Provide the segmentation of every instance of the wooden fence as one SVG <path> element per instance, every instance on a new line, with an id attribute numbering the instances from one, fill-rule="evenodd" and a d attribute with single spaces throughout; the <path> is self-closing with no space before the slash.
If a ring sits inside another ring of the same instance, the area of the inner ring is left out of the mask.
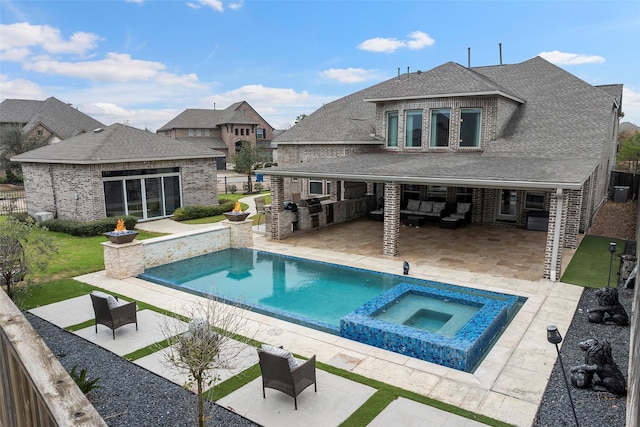
<path id="1" fill-rule="evenodd" d="M 28 321 L 8 297 L 4 291 L 0 290 L 0 427 L 46 427 L 69 426 L 106 427 L 107 425 L 58 360 L 50 351 Z"/>

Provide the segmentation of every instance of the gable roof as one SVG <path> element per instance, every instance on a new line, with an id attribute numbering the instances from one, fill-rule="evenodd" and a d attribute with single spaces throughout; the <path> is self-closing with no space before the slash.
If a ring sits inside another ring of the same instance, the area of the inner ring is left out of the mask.
<path id="1" fill-rule="evenodd" d="M 119 163 L 130 162 L 224 157 L 224 154 L 190 142 L 180 141 L 135 128 L 120 124 L 113 125 L 65 140 L 55 144 L 46 146 L 12 157 L 11 161 L 41 163 L 87 164 Z"/>
<path id="2" fill-rule="evenodd" d="M 166 124 L 159 128 L 157 132 L 174 129 L 197 128 L 213 128 L 223 124 L 259 124 L 255 121 L 250 119 L 243 114 L 240 108 L 244 103 L 255 111 L 246 101 L 241 101 L 233 104 L 223 110 L 207 109 L 187 109 Z"/>
<path id="3" fill-rule="evenodd" d="M 32 100 L 6 99 L 0 103 L 0 123 L 14 123 L 23 125 L 21 131 L 26 134 L 38 125 L 42 125 L 59 138 L 63 140 L 82 133 L 91 131 L 105 125 L 68 104 L 61 101 L 54 97 L 50 97 L 43 101 Z"/>
<path id="4" fill-rule="evenodd" d="M 280 166 L 261 171 L 270 175 L 320 177 L 323 172 L 314 170 L 320 163 L 325 175 L 338 179 L 353 179 L 361 174 L 374 181 L 376 173 L 398 182 L 416 182 L 413 177 L 419 177 L 419 182 L 442 185 L 443 170 L 448 170 L 450 182 L 465 182 L 470 186 L 476 185 L 474 177 L 494 177 L 494 184 L 522 188 L 531 187 L 532 174 L 556 184 L 564 183 L 566 188 L 580 188 L 615 140 L 612 136 L 612 109 L 616 101 L 620 103 L 621 85 L 593 86 L 539 57 L 518 64 L 468 68 L 452 63 L 447 63 L 430 71 L 410 74 L 391 79 L 342 98 L 323 106 L 274 140 L 278 144 L 385 144 L 375 138 L 375 103 L 390 100 L 487 94 L 504 97 L 516 102 L 518 106 L 508 123 L 482 153 L 436 153 L 408 154 L 379 153 L 353 156 L 369 163 L 364 164 L 350 157 Z M 393 170 L 384 169 L 377 159 L 391 161 L 397 167 Z M 474 159 L 464 162 L 457 171 L 454 166 L 463 159 Z"/>

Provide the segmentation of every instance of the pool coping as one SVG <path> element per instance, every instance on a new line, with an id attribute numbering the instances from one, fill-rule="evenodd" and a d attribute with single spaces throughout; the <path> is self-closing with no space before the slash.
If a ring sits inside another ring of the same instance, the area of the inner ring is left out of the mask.
<path id="1" fill-rule="evenodd" d="M 501 277 L 482 273 L 444 269 L 425 264 L 412 266 L 411 277 L 526 297 L 527 300 L 493 348 L 473 374 L 463 372 L 395 353 L 250 311 L 244 311 L 251 336 L 257 340 L 283 346 L 300 355 L 309 357 L 315 354 L 319 361 L 441 401 L 518 426 L 530 426 L 534 419 L 556 358 L 555 347 L 546 343 L 546 325 L 555 323 L 562 334 L 566 334 L 582 292 L 580 287 L 546 280 L 532 281 Z M 75 279 L 181 314 L 185 306 L 203 298 L 135 278 L 121 280 L 108 278 L 102 271 L 82 276 Z M 254 234 L 254 245 L 250 248 L 393 274 L 402 270 L 402 261 L 395 258 L 386 259 L 287 245 Z"/>

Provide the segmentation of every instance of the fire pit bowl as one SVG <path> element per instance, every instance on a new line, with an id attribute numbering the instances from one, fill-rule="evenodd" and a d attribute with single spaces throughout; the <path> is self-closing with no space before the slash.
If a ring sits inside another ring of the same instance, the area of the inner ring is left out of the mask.
<path id="1" fill-rule="evenodd" d="M 223 214 L 229 221 L 238 222 L 244 221 L 249 215 L 251 213 L 247 212 L 236 212 L 233 211 L 229 212 L 224 212 Z"/>
<path id="2" fill-rule="evenodd" d="M 107 237 L 111 243 L 121 244 L 124 243 L 130 243 L 135 239 L 139 232 L 135 231 L 125 230 L 127 231 L 114 231 L 103 233 L 103 235 Z"/>

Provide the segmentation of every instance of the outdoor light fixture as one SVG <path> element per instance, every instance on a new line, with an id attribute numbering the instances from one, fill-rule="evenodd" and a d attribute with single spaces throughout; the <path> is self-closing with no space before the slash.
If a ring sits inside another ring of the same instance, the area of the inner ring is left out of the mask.
<path id="1" fill-rule="evenodd" d="M 614 242 L 610 242 L 609 244 L 610 260 L 609 272 L 608 279 L 608 288 L 610 285 L 610 281 L 612 269 L 612 261 L 613 255 L 616 251 L 616 243 Z"/>
<path id="2" fill-rule="evenodd" d="M 571 390 L 569 384 L 563 364 L 561 354 L 559 349 L 558 344 L 562 342 L 562 337 L 560 333 L 555 325 L 548 325 L 547 328 L 547 338 L 548 342 L 555 345 L 560 363 L 561 370 L 564 378 L 565 383 L 569 397 L 569 401 L 571 406 L 575 422 L 577 427 L 579 427 L 579 423 L 573 402 L 571 394 Z"/>

